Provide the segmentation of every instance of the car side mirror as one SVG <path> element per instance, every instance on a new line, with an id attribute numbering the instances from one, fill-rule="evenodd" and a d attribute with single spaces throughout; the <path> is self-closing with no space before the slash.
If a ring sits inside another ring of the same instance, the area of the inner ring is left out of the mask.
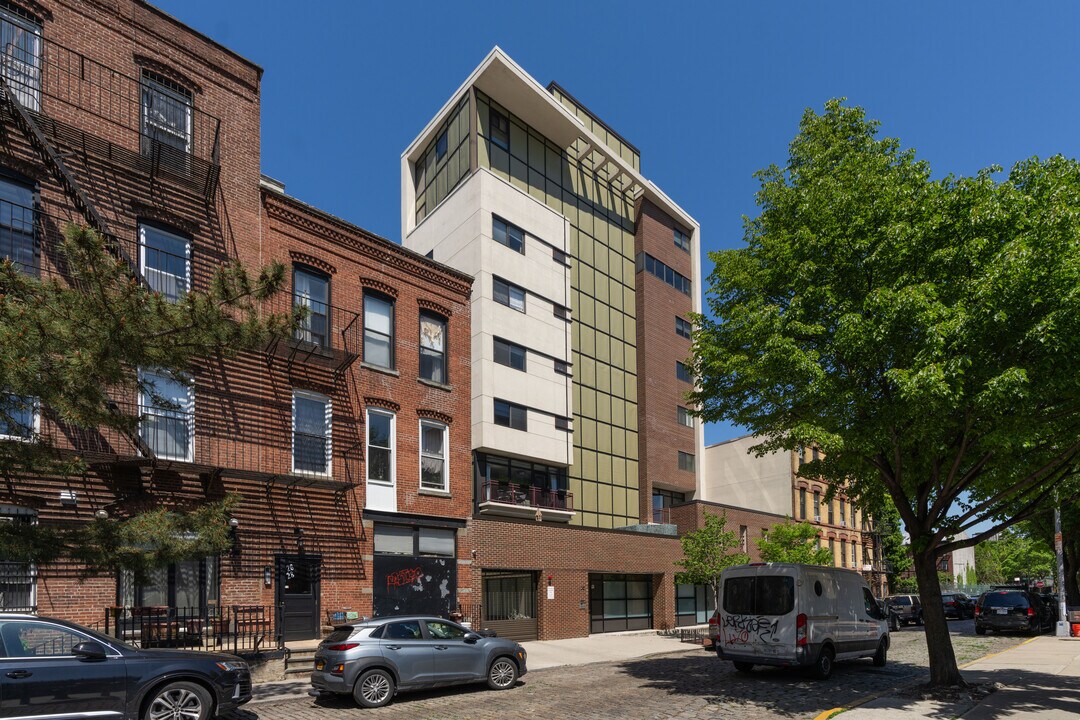
<path id="1" fill-rule="evenodd" d="M 464 636 L 464 642 L 467 644 L 476 644 L 481 638 L 481 636 L 475 633 L 469 633 Z"/>
<path id="2" fill-rule="evenodd" d="M 105 649 L 100 643 L 91 641 L 85 641 L 75 645 L 72 649 L 72 654 L 77 657 L 83 660 L 102 660 L 106 658 L 106 653 Z"/>

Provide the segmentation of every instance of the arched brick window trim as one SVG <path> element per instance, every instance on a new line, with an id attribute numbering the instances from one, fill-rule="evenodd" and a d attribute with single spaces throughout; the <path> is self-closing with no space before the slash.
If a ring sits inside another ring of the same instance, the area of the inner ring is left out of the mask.
<path id="1" fill-rule="evenodd" d="M 417 413 L 419 417 L 429 419 L 435 420 L 444 424 L 449 425 L 452 423 L 452 417 L 445 413 L 434 410 L 418 408 Z"/>
<path id="2" fill-rule="evenodd" d="M 332 264 L 306 253 L 290 249 L 289 254 L 291 259 L 294 263 L 298 263 L 306 265 L 322 271 L 328 275 L 332 275 L 336 273 L 336 269 Z"/>
<path id="3" fill-rule="evenodd" d="M 418 298 L 417 301 L 418 305 L 422 308 L 440 315 L 448 319 L 453 315 L 449 309 L 439 304 L 424 298 Z"/>
<path id="4" fill-rule="evenodd" d="M 398 295 L 397 289 L 390 285 L 374 278 L 360 277 L 360 284 L 366 289 L 370 289 L 375 290 L 396 299 Z"/>
<path id="5" fill-rule="evenodd" d="M 48 173 L 44 171 L 43 167 L 9 155 L 0 154 L 0 173 L 6 170 L 16 175 L 23 176 L 27 181 L 38 182 L 47 179 Z"/>
<path id="6" fill-rule="evenodd" d="M 131 209 L 139 219 L 151 220 L 159 222 L 191 235 L 195 235 L 200 230 L 200 224 L 196 221 L 189 220 L 167 209 L 137 201 L 131 201 Z"/>
<path id="7" fill-rule="evenodd" d="M 366 406 L 373 407 L 377 407 L 396 412 L 400 412 L 400 404 L 388 399 L 373 397 L 364 397 L 364 402 Z"/>
<path id="8" fill-rule="evenodd" d="M 11 7 L 27 16 L 31 19 L 39 23 L 53 20 L 53 13 L 48 8 L 34 0 L 6 0 L 6 3 Z"/>
<path id="9" fill-rule="evenodd" d="M 201 85 L 190 78 L 190 77 L 162 61 L 139 54 L 133 56 L 135 64 L 141 68 L 161 76 L 189 90 L 194 94 L 199 94 L 203 92 Z"/>

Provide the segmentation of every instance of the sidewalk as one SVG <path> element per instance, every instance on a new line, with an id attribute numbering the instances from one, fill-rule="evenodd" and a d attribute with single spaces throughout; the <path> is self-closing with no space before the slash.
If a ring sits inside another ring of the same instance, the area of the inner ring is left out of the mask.
<path id="1" fill-rule="evenodd" d="M 1002 720 L 1013 718 L 1028 720 L 1075 720 L 1080 717 L 1080 640 L 1041 636 L 1008 650 L 971 663 L 961 671 L 967 682 L 994 683 L 1004 686 L 970 709 L 963 702 L 951 703 L 926 700 L 920 701 L 888 696 L 877 698 L 839 716 L 843 720 L 914 720 L 918 718 L 944 718 L 961 717 L 965 720 Z"/>
<path id="2" fill-rule="evenodd" d="M 610 633 L 593 635 L 589 637 L 547 641 L 534 641 L 521 643 L 527 652 L 527 668 L 531 671 L 554 667 L 633 659 L 656 654 L 690 652 L 703 653 L 701 644 L 684 643 L 673 637 L 662 637 L 651 631 L 644 632 Z M 307 674 L 297 679 L 255 684 L 251 703 L 278 702 L 291 699 L 306 697 L 310 686 Z"/>

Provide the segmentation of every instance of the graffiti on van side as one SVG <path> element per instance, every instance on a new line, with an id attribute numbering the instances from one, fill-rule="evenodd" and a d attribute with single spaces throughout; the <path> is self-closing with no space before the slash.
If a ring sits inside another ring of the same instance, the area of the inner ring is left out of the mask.
<path id="1" fill-rule="evenodd" d="M 724 635 L 728 644 L 745 644 L 754 639 L 760 642 L 767 641 L 776 631 L 779 618 L 771 619 L 767 616 L 737 615 L 725 615 L 723 626 Z"/>

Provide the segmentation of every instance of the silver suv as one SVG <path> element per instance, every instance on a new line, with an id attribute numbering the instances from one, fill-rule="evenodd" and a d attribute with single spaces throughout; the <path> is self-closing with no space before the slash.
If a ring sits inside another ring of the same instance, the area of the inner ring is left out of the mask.
<path id="1" fill-rule="evenodd" d="M 510 640 L 482 636 L 448 620 L 425 616 L 397 616 L 374 619 L 338 627 L 318 646 L 311 681 L 315 693 L 324 692 L 352 695 L 360 706 L 371 708 L 387 705 L 398 690 L 413 690 L 486 681 L 491 690 L 504 690 L 514 686 L 518 678 L 526 673 L 526 650 L 519 644 Z"/>

